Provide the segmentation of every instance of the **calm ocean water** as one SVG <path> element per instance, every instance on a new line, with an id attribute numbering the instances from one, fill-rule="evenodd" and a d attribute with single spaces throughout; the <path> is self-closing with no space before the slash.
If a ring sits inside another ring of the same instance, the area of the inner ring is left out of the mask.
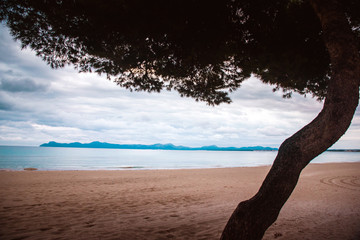
<path id="1" fill-rule="evenodd" d="M 177 151 L 155 150 L 134 150 L 112 149 L 61 148 L 41 147 L 30 147 L 0 146 L 0 169 L 21 170 L 25 168 L 36 168 L 40 170 L 99 170 L 144 169 L 177 169 L 200 168 L 237 167 L 247 167 L 267 165 L 271 165 L 276 156 L 277 151 Z M 360 162 L 360 152 L 326 152 L 314 159 L 312 163 L 347 162 Z"/>

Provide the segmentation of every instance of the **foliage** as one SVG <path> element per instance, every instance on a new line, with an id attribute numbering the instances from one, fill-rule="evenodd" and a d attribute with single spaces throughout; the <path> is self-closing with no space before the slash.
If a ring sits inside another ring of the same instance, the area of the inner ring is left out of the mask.
<path id="1" fill-rule="evenodd" d="M 109 0 L 100 2 L 95 0 L 59 0 L 55 1 L 17 0 L 0 0 L 0 20 L 6 23 L 15 39 L 20 40 L 23 47 L 30 47 L 53 68 L 63 67 L 68 64 L 73 65 L 80 71 L 93 71 L 115 80 L 120 86 L 137 91 L 147 91 L 176 90 L 183 96 L 192 97 L 198 100 L 205 101 L 212 105 L 231 101 L 227 94 L 241 86 L 241 82 L 253 74 L 259 77 L 263 82 L 275 85 L 275 89 L 283 88 L 285 96 L 290 96 L 292 90 L 304 94 L 310 93 L 321 99 L 326 95 L 326 90 L 331 68 L 328 54 L 322 40 L 321 25 L 307 1 L 227 0 L 208 1 L 204 0 L 185 0 L 179 1 L 157 0 L 153 1 L 137 0 Z M 360 35 L 360 1 L 344 0 L 348 17 L 354 31 Z"/>

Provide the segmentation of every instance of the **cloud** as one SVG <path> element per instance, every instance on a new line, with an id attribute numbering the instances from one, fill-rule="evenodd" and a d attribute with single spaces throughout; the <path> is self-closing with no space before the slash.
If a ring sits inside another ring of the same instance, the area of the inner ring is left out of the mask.
<path id="1" fill-rule="evenodd" d="M 275 136 L 288 136 L 289 134 L 289 132 L 284 129 L 280 129 L 272 126 L 270 126 L 266 127 L 257 129 L 258 132 L 263 135 L 272 137 Z"/>
<path id="2" fill-rule="evenodd" d="M 0 93 L 0 112 L 1 110 L 3 111 L 7 111 L 12 110 L 13 106 L 12 108 L 12 105 L 4 95 Z"/>
<path id="3" fill-rule="evenodd" d="M 42 91 L 40 92 L 46 91 L 47 87 L 48 89 L 48 84 L 42 83 L 38 83 L 31 79 L 27 78 L 23 79 L 0 79 L 0 90 L 11 92 L 35 92 Z"/>

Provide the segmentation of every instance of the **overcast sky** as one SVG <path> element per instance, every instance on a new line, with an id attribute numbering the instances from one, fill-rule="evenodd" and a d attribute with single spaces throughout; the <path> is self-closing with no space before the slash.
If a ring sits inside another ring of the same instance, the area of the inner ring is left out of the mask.
<path id="1" fill-rule="evenodd" d="M 288 137 L 312 120 L 322 108 L 322 104 L 309 96 L 305 98 L 296 94 L 290 99 L 283 99 L 281 92 L 272 92 L 272 86 L 266 85 L 254 78 L 245 81 L 240 89 L 231 95 L 232 103 L 211 107 L 202 102 L 196 102 L 192 99 L 180 97 L 177 92 L 147 93 L 133 93 L 121 88 L 101 75 L 78 73 L 70 67 L 56 70 L 52 69 L 29 49 L 21 50 L 19 43 L 13 41 L 6 28 L 1 24 L 0 29 L 0 145 L 37 146 L 47 141 L 68 142 L 83 142 L 100 141 L 114 143 L 136 143 L 140 144 L 169 143 L 193 147 L 211 145 L 240 147 L 245 146 L 263 146 L 278 147 Z M 345 134 L 332 148 L 360 148 L 360 111 L 357 110 L 351 126 Z"/>

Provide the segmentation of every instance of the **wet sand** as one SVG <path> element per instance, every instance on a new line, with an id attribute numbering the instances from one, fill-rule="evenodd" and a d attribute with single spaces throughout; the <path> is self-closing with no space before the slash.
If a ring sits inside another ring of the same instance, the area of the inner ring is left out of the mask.
<path id="1" fill-rule="evenodd" d="M 0 239 L 158 239 L 218 239 L 228 219 L 238 202 L 252 197 L 257 191 L 270 167 L 180 170 L 132 170 L 110 171 L 0 171 Z M 303 172 L 296 189 L 284 207 L 276 223 L 266 233 L 263 239 L 284 239 L 289 240 L 320 239 L 345 239 L 360 240 L 360 163 L 340 163 L 338 164 L 311 164 Z"/>

